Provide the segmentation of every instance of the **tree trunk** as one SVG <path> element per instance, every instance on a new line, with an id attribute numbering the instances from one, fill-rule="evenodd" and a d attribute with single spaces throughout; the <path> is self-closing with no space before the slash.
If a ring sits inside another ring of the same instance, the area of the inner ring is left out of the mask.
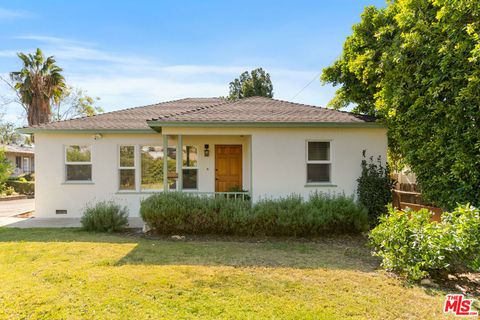
<path id="1" fill-rule="evenodd" d="M 48 100 L 42 99 L 38 97 L 33 97 L 32 102 L 28 109 L 28 113 L 27 117 L 29 126 L 35 125 L 39 125 L 41 124 L 50 122 L 51 114 L 50 104 Z"/>

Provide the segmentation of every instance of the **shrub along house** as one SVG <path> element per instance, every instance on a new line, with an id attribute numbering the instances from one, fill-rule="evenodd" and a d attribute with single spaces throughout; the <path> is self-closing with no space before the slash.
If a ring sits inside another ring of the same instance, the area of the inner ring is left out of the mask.
<path id="1" fill-rule="evenodd" d="M 229 192 L 238 197 L 250 196 L 255 201 L 264 197 L 277 198 L 295 193 L 307 196 L 314 191 L 353 194 L 361 171 L 362 150 L 367 150 L 367 154 L 386 158 L 387 144 L 386 129 L 372 118 L 318 107 L 259 97 L 252 97 L 233 102 L 215 98 L 188 98 L 101 114 L 95 116 L 56 122 L 20 129 L 20 132 L 35 134 L 36 148 L 36 216 L 42 217 L 69 216 L 78 217 L 87 203 L 103 200 L 113 200 L 128 207 L 131 216 L 138 216 L 141 200 L 153 193 L 174 190 L 210 195 Z"/>

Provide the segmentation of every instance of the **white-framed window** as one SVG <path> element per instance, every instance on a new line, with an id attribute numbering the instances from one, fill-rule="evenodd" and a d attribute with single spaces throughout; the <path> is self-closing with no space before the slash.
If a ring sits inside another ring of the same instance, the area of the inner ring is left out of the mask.
<path id="1" fill-rule="evenodd" d="M 331 145 L 331 141 L 307 141 L 307 151 L 306 155 L 307 159 L 306 164 L 306 177 L 307 183 L 331 183 L 332 167 Z"/>
<path id="2" fill-rule="evenodd" d="M 119 190 L 136 190 L 136 161 L 135 159 L 136 149 L 134 145 L 123 145 L 119 147 Z"/>
<path id="3" fill-rule="evenodd" d="M 182 179 L 183 183 L 182 188 L 185 189 L 198 189 L 198 148 L 194 146 L 190 146 L 186 145 L 188 146 L 183 146 L 182 151 Z"/>
<path id="4" fill-rule="evenodd" d="M 69 145 L 65 147 L 65 179 L 68 183 L 68 181 L 92 181 L 92 154 L 90 145 Z"/>
<path id="5" fill-rule="evenodd" d="M 23 157 L 23 172 L 28 173 L 30 173 L 30 159 L 27 157 Z"/>
<path id="6" fill-rule="evenodd" d="M 22 169 L 22 157 L 20 156 L 16 156 L 15 158 L 16 164 L 16 168 L 18 169 Z"/>
<path id="7" fill-rule="evenodd" d="M 158 191 L 164 189 L 163 182 L 163 164 L 165 156 L 164 157 L 163 146 L 148 146 L 140 146 L 141 166 L 141 190 L 153 190 Z"/>
<path id="8" fill-rule="evenodd" d="M 163 146 L 153 145 L 134 145 L 122 145 L 118 146 L 118 176 L 119 191 L 130 191 L 143 192 L 160 191 L 164 190 L 163 167 L 165 157 L 166 158 L 169 176 L 167 180 L 168 184 L 166 187 L 168 190 L 175 189 L 176 185 L 176 177 L 169 175 L 175 173 L 176 167 L 176 147 L 168 147 L 166 155 L 163 150 Z"/>

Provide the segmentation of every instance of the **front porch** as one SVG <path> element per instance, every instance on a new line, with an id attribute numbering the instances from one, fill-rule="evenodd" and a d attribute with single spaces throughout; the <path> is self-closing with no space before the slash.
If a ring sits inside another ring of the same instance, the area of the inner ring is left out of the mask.
<path id="1" fill-rule="evenodd" d="M 162 179 L 163 191 L 178 191 L 210 196 L 221 195 L 233 198 L 250 199 L 252 187 L 251 162 L 251 135 L 189 135 L 178 134 L 174 135 L 162 134 L 162 150 L 168 150 L 164 155 L 162 170 Z"/>

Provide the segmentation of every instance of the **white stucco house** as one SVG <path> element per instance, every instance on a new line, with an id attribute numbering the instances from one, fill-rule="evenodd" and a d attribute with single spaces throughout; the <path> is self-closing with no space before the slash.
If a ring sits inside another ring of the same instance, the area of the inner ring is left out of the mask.
<path id="1" fill-rule="evenodd" d="M 312 191 L 354 193 L 361 170 L 362 149 L 368 154 L 386 159 L 387 149 L 386 129 L 370 117 L 318 107 L 259 97 L 252 97 L 233 102 L 215 98 L 189 98 L 111 112 L 89 117 L 51 123 L 20 129 L 21 133 L 35 134 L 36 186 L 36 217 L 80 217 L 86 204 L 101 200 L 112 200 L 127 206 L 132 217 L 139 216 L 140 200 L 154 193 L 175 189 L 182 191 L 208 194 L 232 192 L 239 196 L 247 194 L 255 201 L 264 197 L 280 197 L 294 193 L 308 196 Z"/>

